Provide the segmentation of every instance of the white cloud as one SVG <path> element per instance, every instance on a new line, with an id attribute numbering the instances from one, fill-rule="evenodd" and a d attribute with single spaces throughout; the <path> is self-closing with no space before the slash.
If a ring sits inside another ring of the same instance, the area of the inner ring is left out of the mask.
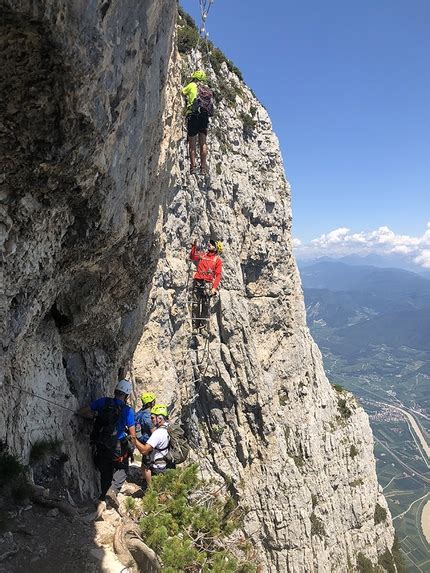
<path id="1" fill-rule="evenodd" d="M 414 251 L 413 250 L 412 248 L 405 245 L 397 245 L 391 249 L 390 253 L 399 254 L 409 254 Z"/>
<path id="2" fill-rule="evenodd" d="M 430 269 L 430 221 L 426 230 L 421 236 L 414 236 L 397 234 L 386 226 L 382 226 L 375 230 L 364 232 L 352 232 L 348 227 L 340 227 L 318 237 L 305 244 L 301 241 L 295 239 L 294 244 L 298 256 L 304 258 L 312 258 L 320 256 L 342 256 L 350 254 L 357 254 L 361 255 L 376 254 L 383 255 L 394 254 L 406 256 L 417 264 Z"/>
<path id="3" fill-rule="evenodd" d="M 327 234 L 322 235 L 318 238 L 311 241 L 311 243 L 316 245 L 323 246 L 342 243 L 349 232 L 349 228 L 343 227 L 334 230 Z"/>
<path id="4" fill-rule="evenodd" d="M 421 254 L 414 258 L 414 262 L 424 267 L 425 268 L 430 268 L 430 249 L 424 249 L 421 253 Z"/>
<path id="5" fill-rule="evenodd" d="M 301 244 L 302 246 L 302 242 L 301 240 L 297 238 L 293 238 L 293 245 L 295 248 L 300 246 Z"/>

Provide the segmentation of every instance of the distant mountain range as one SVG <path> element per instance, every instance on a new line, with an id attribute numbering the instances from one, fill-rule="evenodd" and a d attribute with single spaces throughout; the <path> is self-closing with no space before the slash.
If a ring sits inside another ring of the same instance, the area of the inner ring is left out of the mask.
<path id="1" fill-rule="evenodd" d="M 380 268 L 370 265 L 362 266 L 347 264 L 343 262 L 329 260 L 303 266 L 299 265 L 304 292 L 308 323 L 318 342 L 334 353 L 348 358 L 367 352 L 369 346 L 385 345 L 394 348 L 405 346 L 425 351 L 430 350 L 430 280 L 419 274 L 397 268 Z"/>
<path id="2" fill-rule="evenodd" d="M 324 256 L 315 259 L 305 260 L 298 259 L 299 267 L 303 269 L 321 262 L 325 262 L 344 263 L 353 266 L 371 266 L 381 268 L 394 268 L 413 272 L 430 280 L 430 269 L 425 269 L 421 266 L 414 264 L 409 257 L 397 254 L 383 256 L 375 254 L 363 255 L 352 254 L 337 258 Z"/>

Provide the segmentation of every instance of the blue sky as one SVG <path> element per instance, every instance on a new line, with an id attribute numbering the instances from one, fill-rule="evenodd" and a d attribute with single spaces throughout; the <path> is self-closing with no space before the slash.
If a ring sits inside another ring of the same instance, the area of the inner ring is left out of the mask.
<path id="1" fill-rule="evenodd" d="M 339 228 L 348 228 L 350 236 L 358 233 L 366 236 L 385 226 L 397 236 L 415 238 L 430 250 L 427 224 L 430 220 L 430 64 L 430 0 L 325 0 L 269 0 L 265 2 L 237 0 L 214 0 L 206 25 L 211 39 L 242 71 L 245 79 L 268 110 L 281 145 L 287 177 L 292 186 L 294 235 L 304 245 Z M 195 19 L 199 19 L 199 0 L 182 0 L 182 5 Z"/>

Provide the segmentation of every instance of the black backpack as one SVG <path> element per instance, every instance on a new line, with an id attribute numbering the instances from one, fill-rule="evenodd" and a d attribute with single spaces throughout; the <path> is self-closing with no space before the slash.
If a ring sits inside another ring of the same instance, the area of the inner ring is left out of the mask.
<path id="1" fill-rule="evenodd" d="M 104 455 L 114 458 L 118 450 L 119 443 L 118 438 L 118 421 L 125 404 L 118 405 L 113 398 L 107 398 L 105 406 L 98 414 L 95 420 L 90 439 L 91 444 L 95 446 L 98 452 Z"/>
<path id="2" fill-rule="evenodd" d="M 211 89 L 207 86 L 199 83 L 198 88 L 198 93 L 192 107 L 192 113 L 195 114 L 205 113 L 210 117 L 214 115 L 213 93 Z"/>

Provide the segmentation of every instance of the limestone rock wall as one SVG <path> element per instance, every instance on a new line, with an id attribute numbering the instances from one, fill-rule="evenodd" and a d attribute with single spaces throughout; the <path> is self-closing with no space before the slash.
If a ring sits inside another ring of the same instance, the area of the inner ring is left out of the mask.
<path id="1" fill-rule="evenodd" d="M 245 510 L 245 529 L 256 544 L 264 571 L 318 572 L 353 570 L 360 551 L 374 561 L 393 544 L 393 529 L 389 519 L 375 526 L 374 514 L 377 504 L 388 509 L 376 479 L 372 436 L 366 414 L 349 394 L 336 392 L 324 374 L 321 355 L 306 326 L 303 296 L 292 248 L 291 229 L 290 188 L 285 178 L 278 142 L 266 111 L 245 85 L 223 64 L 219 73 L 210 72 L 210 82 L 221 97 L 209 133 L 210 176 L 206 179 L 188 176 L 189 164 L 183 138 L 172 173 L 174 184 L 170 190 L 164 221 L 160 259 L 153 280 L 143 334 L 134 356 L 134 373 L 139 387 L 157 391 L 158 399 L 173 405 L 175 415 L 182 417 L 191 438 L 195 457 L 207 475 L 223 477 Z M 209 340 L 199 337 L 197 348 L 193 348 L 187 303 L 192 270 L 187 258 L 194 237 L 204 244 L 210 236 L 224 242 L 224 274 L 219 298 L 212 303 Z M 182 79 L 199 63 L 199 54 L 181 61 Z"/>
<path id="2" fill-rule="evenodd" d="M 111 389 L 116 379 L 123 374 L 141 332 L 147 293 L 158 254 L 157 221 L 170 175 L 171 139 L 166 130 L 171 112 L 164 103 L 170 88 L 167 75 L 176 15 L 176 3 L 149 1 L 133 2 L 84 0 L 0 1 L 1 114 L 1 201 L 0 224 L 5 280 L 2 295 L 2 398 L 0 406 L 0 432 L 14 452 L 27 461 L 32 442 L 59 437 L 71 459 L 64 469 L 83 493 L 92 489 L 93 479 L 89 480 L 88 424 L 77 420 L 72 411 Z M 34 393 L 51 401 L 35 399 Z"/>

